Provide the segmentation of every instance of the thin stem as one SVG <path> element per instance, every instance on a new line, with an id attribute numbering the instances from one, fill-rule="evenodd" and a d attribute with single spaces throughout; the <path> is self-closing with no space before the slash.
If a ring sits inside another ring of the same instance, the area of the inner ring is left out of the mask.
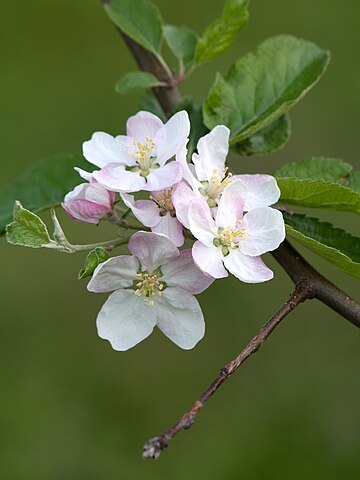
<path id="1" fill-rule="evenodd" d="M 88 251 L 101 247 L 107 249 L 112 249 L 119 246 L 125 245 L 129 242 L 129 237 L 125 237 L 123 238 L 119 238 L 106 241 L 92 244 L 82 245 L 74 245 L 70 244 L 70 245 L 74 250 L 76 252 L 84 251 Z"/>
<path id="2" fill-rule="evenodd" d="M 311 285 L 306 281 L 302 281 L 296 287 L 290 298 L 273 316 L 260 330 L 256 336 L 252 338 L 247 345 L 235 359 L 231 361 L 221 369 L 219 374 L 193 405 L 180 419 L 180 420 L 164 433 L 149 440 L 144 446 L 143 453 L 143 457 L 157 459 L 163 450 L 168 446 L 170 441 L 180 430 L 190 428 L 194 422 L 196 417 L 202 409 L 205 404 L 225 381 L 253 354 L 257 352 L 270 335 L 283 320 L 302 302 L 313 297 L 313 291 Z"/>

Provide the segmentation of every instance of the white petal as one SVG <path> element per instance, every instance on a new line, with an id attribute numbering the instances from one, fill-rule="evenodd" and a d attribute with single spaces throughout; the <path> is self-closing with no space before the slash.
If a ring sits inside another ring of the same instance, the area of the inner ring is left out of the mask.
<path id="1" fill-rule="evenodd" d="M 113 350 L 124 351 L 134 346 L 151 334 L 156 323 L 155 318 L 155 312 L 153 308 L 143 302 L 142 298 L 135 295 L 133 290 L 119 290 L 110 295 L 105 303 L 99 313 L 97 319 L 97 326 L 99 337 L 107 340 L 111 343 Z"/>
<path id="2" fill-rule="evenodd" d="M 111 203 L 109 194 L 108 190 L 104 188 L 104 187 L 97 183 L 90 183 L 92 184 L 88 184 L 88 188 L 84 191 L 84 196 L 85 200 L 93 202 L 107 207 L 111 210 Z"/>
<path id="3" fill-rule="evenodd" d="M 190 207 L 192 201 L 200 198 L 200 193 L 199 195 L 195 194 L 191 188 L 187 186 L 184 182 L 180 182 L 174 189 L 172 196 L 172 201 L 176 211 L 176 215 L 178 219 L 186 228 L 190 228 L 188 215 Z"/>
<path id="4" fill-rule="evenodd" d="M 187 161 L 187 150 L 186 145 L 180 149 L 176 155 L 176 160 L 182 167 L 183 174 L 183 178 L 190 186 L 194 191 L 194 192 L 198 192 L 199 188 L 202 188 L 202 184 L 198 181 L 195 175 L 192 170 L 195 167 Z"/>
<path id="5" fill-rule="evenodd" d="M 244 210 L 249 211 L 253 209 L 269 206 L 277 202 L 280 196 L 280 191 L 275 178 L 270 175 L 260 174 L 255 174 L 253 175 L 236 175 L 234 178 L 241 180 L 247 189 L 247 196 L 245 202 Z"/>
<path id="6" fill-rule="evenodd" d="M 242 227 L 245 228 L 248 235 L 246 239 L 241 242 L 239 248 L 243 254 L 253 256 L 258 256 L 270 251 L 274 250 L 285 240 L 285 227 L 283 217 L 280 211 L 269 207 L 265 207 L 252 210 L 244 216 Z"/>
<path id="7" fill-rule="evenodd" d="M 237 220 L 242 219 L 244 202 L 246 197 L 246 189 L 243 184 L 239 181 L 234 181 L 224 189 L 223 193 L 220 200 L 216 216 L 216 222 L 217 226 L 225 228 L 230 227 L 235 228 Z"/>
<path id="8" fill-rule="evenodd" d="M 188 115 L 186 111 L 180 111 L 171 117 L 168 121 L 158 132 L 155 138 L 155 142 L 157 157 L 157 162 L 161 165 L 174 156 L 187 142 L 190 131 L 190 123 Z"/>
<path id="9" fill-rule="evenodd" d="M 155 115 L 149 112 L 145 111 L 139 111 L 137 114 L 129 118 L 126 125 L 127 131 L 127 135 L 133 139 L 141 142 L 145 144 L 147 140 L 146 139 L 147 137 L 154 140 L 158 131 L 164 126 L 163 122 Z"/>
<path id="10" fill-rule="evenodd" d="M 77 171 L 82 178 L 89 182 L 91 182 L 93 177 L 92 173 L 90 173 L 80 168 L 76 167 L 74 167 L 74 170 Z"/>
<path id="11" fill-rule="evenodd" d="M 203 338 L 205 331 L 205 324 L 202 312 L 200 306 L 195 298 L 187 292 L 179 288 L 170 287 L 165 290 L 161 298 L 161 303 L 157 300 L 156 309 L 157 325 L 166 336 L 177 345 L 184 349 L 191 349 Z"/>
<path id="12" fill-rule="evenodd" d="M 166 263 L 171 259 L 176 257 L 179 255 L 179 251 L 169 239 L 163 235 L 151 232 L 147 232 L 139 231 L 130 238 L 128 246 L 130 252 L 138 258 L 142 266 L 143 270 L 147 270 L 150 275 L 160 266 Z"/>
<path id="13" fill-rule="evenodd" d="M 170 187 L 174 185 L 179 182 L 182 178 L 182 168 L 177 162 L 173 161 L 156 169 L 151 169 L 149 174 L 146 178 L 146 183 L 143 189 L 147 191 L 156 191 L 165 189 Z"/>
<path id="14" fill-rule="evenodd" d="M 113 257 L 97 266 L 90 281 L 87 286 L 87 289 L 92 292 L 102 293 L 132 286 L 133 282 L 136 278 L 137 271 L 139 267 L 139 262 L 134 256 L 126 255 Z"/>
<path id="15" fill-rule="evenodd" d="M 129 156 L 123 143 L 119 141 L 112 136 L 104 132 L 95 132 L 92 136 L 90 140 L 83 143 L 83 155 L 88 161 L 101 168 L 111 163 L 118 163 L 128 165 L 134 165 L 135 163 L 133 158 Z M 131 143 L 131 139 L 129 139 L 129 143 Z"/>
<path id="16" fill-rule="evenodd" d="M 142 224 L 148 227 L 153 227 L 158 224 L 161 219 L 160 214 L 160 210 L 154 201 L 150 200 L 135 200 L 133 196 L 129 194 L 125 193 L 119 194 L 127 207 L 131 208 L 134 215 Z"/>
<path id="17" fill-rule="evenodd" d="M 192 200 L 189 212 L 189 221 L 190 229 L 193 235 L 204 244 L 208 246 L 213 246 L 213 241 L 217 236 L 217 230 L 215 222 L 212 217 L 210 208 L 204 200 L 200 199 Z"/>
<path id="18" fill-rule="evenodd" d="M 193 245 L 192 250 L 192 254 L 195 264 L 204 272 L 214 278 L 224 278 L 228 276 L 228 273 L 224 267 L 223 264 L 224 257 L 222 253 L 221 247 L 216 247 L 213 245 L 209 247 L 205 246 L 201 242 L 197 241 Z"/>
<path id="19" fill-rule="evenodd" d="M 165 216 L 159 217 L 160 219 L 156 226 L 153 226 L 152 229 L 153 232 L 162 234 L 169 238 L 173 244 L 177 247 L 183 246 L 184 242 L 183 227 L 176 217 L 172 217 L 169 212 Z"/>
<path id="20" fill-rule="evenodd" d="M 169 287 L 179 287 L 194 295 L 202 292 L 208 288 L 213 282 L 214 278 L 205 275 L 195 264 L 192 255 L 192 250 L 190 249 L 180 251 L 180 256 L 170 261 L 161 267 L 163 274 L 163 279 Z"/>
<path id="21" fill-rule="evenodd" d="M 218 125 L 211 132 L 200 139 L 197 145 L 198 154 L 194 153 L 192 159 L 195 166 L 197 177 L 200 181 L 209 180 L 213 174 L 213 170 L 217 170 L 219 172 L 224 168 L 229 146 L 229 139 L 230 131 L 226 126 Z"/>
<path id="22" fill-rule="evenodd" d="M 240 280 L 247 283 L 260 283 L 273 279 L 273 273 L 264 263 L 260 257 L 252 257 L 242 254 L 239 249 L 229 251 L 231 252 L 224 259 L 224 263 L 227 269 L 236 277 Z"/>
<path id="23" fill-rule="evenodd" d="M 119 192 L 135 192 L 139 191 L 143 189 L 146 183 L 145 179 L 141 176 L 139 172 L 135 172 L 127 171 L 123 165 L 110 164 L 99 171 L 94 172 L 94 178 L 103 186 L 107 189 L 112 191 Z"/>

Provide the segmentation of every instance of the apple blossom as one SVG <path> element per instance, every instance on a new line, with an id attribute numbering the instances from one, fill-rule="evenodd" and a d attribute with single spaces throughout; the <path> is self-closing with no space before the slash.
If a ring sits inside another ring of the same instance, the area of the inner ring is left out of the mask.
<path id="1" fill-rule="evenodd" d="M 201 270 L 215 278 L 222 278 L 228 276 L 227 270 L 244 282 L 255 283 L 266 281 L 273 277 L 273 273 L 263 262 L 260 255 L 277 248 L 285 238 L 285 229 L 282 214 L 278 210 L 267 207 L 256 208 L 243 215 L 247 190 L 241 180 L 236 180 L 226 187 L 219 202 L 215 220 L 212 216 L 211 208 L 202 200 L 193 200 L 189 210 L 189 223 L 192 234 L 198 239 L 193 246 L 192 253 L 195 262 Z"/>
<path id="2" fill-rule="evenodd" d="M 127 135 L 122 135 L 115 137 L 103 132 L 95 132 L 91 139 L 83 144 L 83 154 L 87 160 L 101 169 L 94 172 L 94 178 L 107 189 L 118 192 L 136 192 L 142 190 L 152 191 L 165 189 L 179 182 L 182 177 L 182 169 L 180 163 L 173 161 L 167 162 L 176 155 L 178 151 L 186 145 L 190 131 L 190 122 L 186 111 L 181 111 L 172 116 L 165 125 L 157 116 L 149 112 L 141 111 L 127 120 Z"/>
<path id="3" fill-rule="evenodd" d="M 99 336 L 109 341 L 114 349 L 122 351 L 129 349 L 150 335 L 156 325 L 170 340 L 183 349 L 192 349 L 204 335 L 205 325 L 200 306 L 193 295 L 203 292 L 214 280 L 203 274 L 194 264 L 190 250 L 179 251 L 168 238 L 160 234 L 140 231 L 134 234 L 129 241 L 129 249 L 133 256 L 125 255 L 111 258 L 97 267 L 87 289 L 92 292 L 113 292 L 103 306 L 97 317 L 97 325 Z"/>
<path id="4" fill-rule="evenodd" d="M 170 188 L 151 193 L 149 200 L 135 200 L 133 196 L 125 193 L 121 194 L 121 197 L 124 202 L 132 211 L 134 215 L 144 226 L 149 227 L 154 232 L 163 234 L 169 238 L 175 246 L 179 247 L 184 244 L 183 226 L 176 217 L 176 212 L 172 200 L 173 187 Z"/>

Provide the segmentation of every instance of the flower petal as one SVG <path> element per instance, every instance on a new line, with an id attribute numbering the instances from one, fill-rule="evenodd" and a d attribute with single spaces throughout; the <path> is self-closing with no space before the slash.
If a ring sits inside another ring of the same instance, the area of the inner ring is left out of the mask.
<path id="1" fill-rule="evenodd" d="M 154 140 L 155 142 L 157 158 L 157 162 L 162 165 L 168 160 L 172 158 L 187 142 L 188 137 L 190 133 L 190 123 L 188 115 L 186 111 L 180 111 L 171 117 L 165 125 L 158 131 Z"/>
<path id="2" fill-rule="evenodd" d="M 195 166 L 191 164 L 187 161 L 187 150 L 186 146 L 183 146 L 176 155 L 176 160 L 182 167 L 183 174 L 183 178 L 190 186 L 194 192 L 198 192 L 200 188 L 204 187 L 197 179 L 193 171 Z"/>
<path id="3" fill-rule="evenodd" d="M 160 210 L 154 201 L 150 200 L 135 200 L 133 196 L 129 194 L 125 193 L 121 193 L 120 195 L 126 206 L 130 208 L 137 219 L 144 225 L 148 227 L 153 227 L 158 224 L 161 219 L 160 214 Z"/>
<path id="4" fill-rule="evenodd" d="M 97 318 L 97 326 L 99 337 L 107 340 L 111 343 L 113 350 L 124 351 L 134 346 L 150 335 L 156 323 L 154 309 L 143 302 L 142 299 L 135 295 L 133 290 L 118 290 L 110 295 L 100 311 Z"/>
<path id="5" fill-rule="evenodd" d="M 151 232 L 147 232 L 139 231 L 132 236 L 129 241 L 128 247 L 131 253 L 136 256 L 139 260 L 143 269 L 148 271 L 149 275 L 160 266 L 166 263 L 171 259 L 176 257 L 179 255 L 179 251 L 169 239 L 163 235 Z"/>
<path id="6" fill-rule="evenodd" d="M 179 287 L 194 295 L 202 292 L 208 288 L 213 283 L 214 279 L 206 275 L 198 268 L 194 262 L 191 249 L 181 250 L 179 257 L 171 260 L 166 264 L 161 267 L 163 274 L 163 279 L 169 287 Z"/>
<path id="7" fill-rule="evenodd" d="M 197 177 L 200 181 L 209 180 L 215 169 L 219 172 L 224 168 L 227 155 L 228 154 L 230 130 L 225 125 L 218 125 L 209 133 L 201 138 L 200 139 L 197 145 L 198 154 L 194 153 L 192 157 L 192 160 L 195 166 Z"/>
<path id="8" fill-rule="evenodd" d="M 203 338 L 205 331 L 205 324 L 202 312 L 199 304 L 193 296 L 180 288 L 176 288 L 170 287 L 165 290 L 161 298 L 161 303 L 157 301 L 156 308 L 157 325 L 162 332 L 172 341 L 181 348 L 186 349 L 191 349 Z"/>
<path id="9" fill-rule="evenodd" d="M 97 266 L 90 281 L 87 286 L 88 291 L 99 293 L 106 292 L 128 287 L 133 286 L 133 281 L 137 279 L 136 275 L 139 267 L 139 263 L 136 257 L 128 255 L 123 255 L 121 256 L 113 257 Z"/>
<path id="10" fill-rule="evenodd" d="M 135 192 L 139 191 L 143 189 L 146 183 L 145 179 L 141 176 L 139 172 L 135 172 L 127 171 L 124 166 L 116 164 L 111 164 L 98 171 L 94 172 L 94 178 L 103 186 L 107 189 L 117 192 Z"/>
<path id="11" fill-rule="evenodd" d="M 253 174 L 251 175 L 237 175 L 232 178 L 241 180 L 247 189 L 247 196 L 245 202 L 244 210 L 249 211 L 253 209 L 269 206 L 277 202 L 280 196 L 280 190 L 274 177 L 270 175 L 260 174 Z"/>
<path id="12" fill-rule="evenodd" d="M 151 169 L 149 174 L 146 178 L 146 183 L 143 188 L 144 190 L 149 191 L 153 191 L 162 190 L 170 187 L 174 185 L 179 182 L 182 178 L 182 170 L 181 165 L 174 161 L 171 162 L 156 169 Z"/>
<path id="13" fill-rule="evenodd" d="M 229 227 L 235 228 L 237 220 L 242 219 L 244 202 L 246 197 L 246 187 L 238 180 L 231 183 L 224 190 L 220 200 L 216 216 L 216 223 L 218 227 L 226 228 Z"/>
<path id="14" fill-rule="evenodd" d="M 74 170 L 77 171 L 80 176 L 84 179 L 89 182 L 91 182 L 93 178 L 93 174 L 86 171 L 80 168 L 76 167 L 74 167 Z"/>
<path id="15" fill-rule="evenodd" d="M 128 165 L 134 165 L 135 163 L 134 159 L 130 156 L 129 156 L 124 143 L 119 141 L 112 136 L 104 132 L 95 132 L 92 136 L 90 140 L 83 143 L 83 154 L 86 159 L 93 164 L 101 168 L 111 163 L 118 163 Z M 132 143 L 131 138 L 128 143 Z"/>
<path id="16" fill-rule="evenodd" d="M 204 244 L 208 246 L 213 246 L 213 241 L 217 236 L 217 230 L 215 222 L 212 217 L 210 208 L 204 200 L 200 199 L 192 200 L 189 210 L 189 214 L 188 214 L 190 229 L 193 235 Z"/>
<path id="17" fill-rule="evenodd" d="M 224 257 L 221 250 L 221 247 L 216 247 L 213 245 L 209 247 L 206 246 L 197 240 L 193 245 L 192 250 L 192 254 L 195 264 L 205 273 L 209 275 L 214 278 L 224 278 L 228 276 L 228 272 L 226 270 L 223 265 L 223 261 Z"/>
<path id="18" fill-rule="evenodd" d="M 240 280 L 247 283 L 260 283 L 273 279 L 273 273 L 264 263 L 260 257 L 252 257 L 242 254 L 239 249 L 229 251 L 231 252 L 224 259 L 224 263 L 227 269 L 236 277 Z"/>
<path id="19" fill-rule="evenodd" d="M 126 128 L 128 136 L 137 141 L 139 141 L 145 144 L 148 138 L 154 140 L 158 131 L 163 127 L 163 123 L 160 118 L 153 114 L 149 112 L 145 111 L 140 111 L 135 115 L 130 117 L 127 121 Z"/>
<path id="20" fill-rule="evenodd" d="M 189 220 L 188 216 L 190 207 L 192 201 L 200 198 L 200 195 L 195 194 L 191 188 L 187 186 L 184 182 L 180 182 L 174 189 L 172 196 L 172 201 L 176 211 L 176 216 L 181 223 L 187 228 L 190 228 Z"/>
<path id="21" fill-rule="evenodd" d="M 173 244 L 177 247 L 183 246 L 184 242 L 183 227 L 181 223 L 177 219 L 176 217 L 172 217 L 168 211 L 165 216 L 159 217 L 160 221 L 156 225 L 151 228 L 153 232 L 162 234 L 169 238 Z"/>
<path id="22" fill-rule="evenodd" d="M 253 209 L 244 216 L 242 227 L 244 227 L 248 235 L 240 244 L 239 247 L 243 254 L 255 257 L 276 249 L 285 240 L 285 227 L 283 217 L 280 211 L 269 207 Z"/>

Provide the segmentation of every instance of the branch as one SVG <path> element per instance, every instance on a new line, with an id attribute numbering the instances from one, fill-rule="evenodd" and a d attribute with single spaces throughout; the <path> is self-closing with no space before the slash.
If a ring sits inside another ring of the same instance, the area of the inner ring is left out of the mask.
<path id="1" fill-rule="evenodd" d="M 149 440 L 144 446 L 143 453 L 143 457 L 157 459 L 163 450 L 168 446 L 170 441 L 180 430 L 190 428 L 194 422 L 196 417 L 205 404 L 225 381 L 253 354 L 257 352 L 266 340 L 275 329 L 286 317 L 290 313 L 303 301 L 313 298 L 314 294 L 311 284 L 305 280 L 298 283 L 293 293 L 290 298 L 259 331 L 257 335 L 253 337 L 241 353 L 233 360 L 220 370 L 220 373 L 207 389 L 186 413 L 182 416 L 180 420 L 167 431 L 160 435 Z"/>

